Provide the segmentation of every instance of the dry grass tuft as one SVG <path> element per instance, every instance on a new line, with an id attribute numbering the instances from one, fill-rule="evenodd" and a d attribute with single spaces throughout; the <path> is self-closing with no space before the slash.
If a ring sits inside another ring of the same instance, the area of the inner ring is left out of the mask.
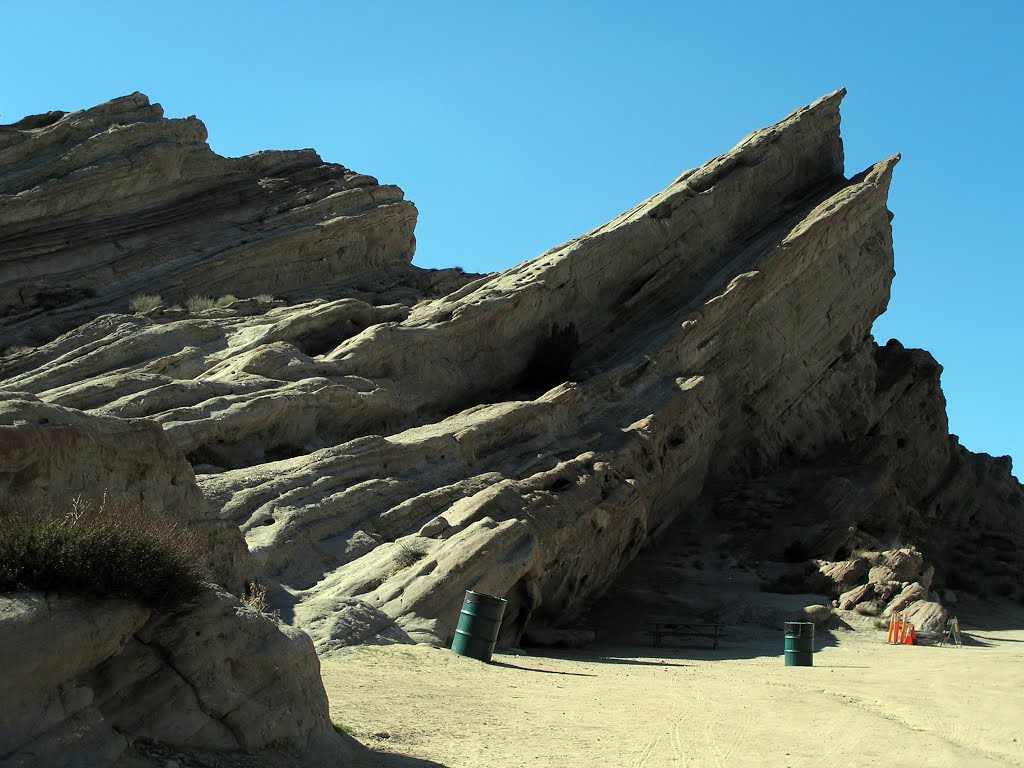
<path id="1" fill-rule="evenodd" d="M 129 302 L 129 307 L 132 312 L 136 314 L 140 314 L 145 313 L 157 308 L 163 304 L 163 300 L 160 295 L 152 294 L 140 294 L 131 298 Z"/>
<path id="2" fill-rule="evenodd" d="M 243 604 L 252 609 L 261 612 L 265 612 L 267 607 L 267 603 L 266 599 L 267 591 L 266 587 L 254 581 L 249 581 L 246 586 L 246 593 L 242 598 Z"/>
<path id="3" fill-rule="evenodd" d="M 396 556 L 396 567 L 398 571 L 409 567 L 427 556 L 427 551 L 421 547 L 410 546 L 403 543 L 398 545 L 398 552 Z"/>
<path id="4" fill-rule="evenodd" d="M 215 308 L 217 304 L 216 300 L 212 298 L 198 295 L 192 295 L 186 301 L 186 307 L 191 312 L 199 312 Z"/>

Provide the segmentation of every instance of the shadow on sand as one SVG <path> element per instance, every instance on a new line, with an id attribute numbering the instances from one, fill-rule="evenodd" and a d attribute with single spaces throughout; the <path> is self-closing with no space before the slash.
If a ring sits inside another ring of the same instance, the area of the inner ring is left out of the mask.
<path id="1" fill-rule="evenodd" d="M 353 762 L 345 764 L 350 768 L 451 768 L 444 764 L 434 761 L 405 755 L 374 751 L 365 746 L 366 751 Z"/>
<path id="2" fill-rule="evenodd" d="M 574 676 L 595 677 L 593 674 L 553 670 L 540 669 L 507 662 L 493 660 L 489 663 L 494 666 L 533 672 L 558 675 Z"/>
<path id="3" fill-rule="evenodd" d="M 640 627 L 631 632 L 620 627 L 611 638 L 603 639 L 599 630 L 597 642 L 583 649 L 567 649 L 547 647 L 533 647 L 526 649 L 530 657 L 560 659 L 596 664 L 618 664 L 660 667 L 687 667 L 696 662 L 776 658 L 780 664 L 784 664 L 784 633 L 783 629 L 774 630 L 760 626 L 725 626 L 717 649 L 710 648 L 707 642 L 677 642 L 673 639 L 664 639 L 659 647 L 654 648 Z M 818 628 L 814 640 L 815 666 L 830 667 L 827 658 L 818 658 L 817 654 L 828 648 L 838 646 L 843 634 L 854 631 L 845 624 L 832 629 Z"/>

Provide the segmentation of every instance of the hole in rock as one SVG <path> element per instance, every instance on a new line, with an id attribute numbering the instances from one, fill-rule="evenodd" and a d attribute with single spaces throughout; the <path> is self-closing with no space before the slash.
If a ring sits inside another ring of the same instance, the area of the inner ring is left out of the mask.
<path id="1" fill-rule="evenodd" d="M 519 378 L 518 387 L 532 393 L 541 394 L 553 387 L 568 381 L 573 360 L 579 349 L 579 337 L 574 322 L 563 327 L 553 324 L 548 334 L 535 348 L 530 359 Z"/>
<path id="2" fill-rule="evenodd" d="M 557 479 L 552 485 L 547 488 L 547 490 L 554 493 L 558 493 L 572 487 L 573 483 L 569 480 L 563 477 Z"/>

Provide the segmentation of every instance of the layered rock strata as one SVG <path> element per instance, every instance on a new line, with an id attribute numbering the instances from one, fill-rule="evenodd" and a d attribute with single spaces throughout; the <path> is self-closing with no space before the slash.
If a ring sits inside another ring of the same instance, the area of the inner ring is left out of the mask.
<path id="1" fill-rule="evenodd" d="M 0 127 L 0 315 L 5 327 L 0 334 L 0 347 L 42 342 L 106 311 L 125 310 L 134 294 L 161 294 L 170 304 L 183 303 L 190 296 L 255 295 L 266 293 L 287 297 L 331 285 L 340 290 L 338 275 L 346 276 L 351 290 L 380 276 L 408 270 L 413 251 L 416 209 L 396 186 L 378 184 L 376 179 L 321 160 L 313 150 L 271 151 L 234 159 L 221 157 L 210 150 L 205 126 L 194 117 L 165 120 L 162 108 L 138 92 L 83 111 L 47 113 Z"/>
<path id="2" fill-rule="evenodd" d="M 240 306 L 184 316 L 173 311 L 100 317 L 49 343 L 7 357 L 0 370 L 5 386 L 33 393 L 42 401 L 109 417 L 143 417 L 158 423 L 191 461 L 213 517 L 234 521 L 244 533 L 258 574 L 285 620 L 308 631 L 322 654 L 359 641 L 450 640 L 465 588 L 507 596 L 505 641 L 575 622 L 645 546 L 662 537 L 695 537 L 713 526 L 738 555 L 761 558 L 840 558 L 867 540 L 886 547 L 902 536 L 919 544 L 946 579 L 965 547 L 987 561 L 974 576 L 994 584 L 1021 571 L 1024 495 L 1006 460 L 969 454 L 948 435 L 938 367 L 926 352 L 874 344 L 869 330 L 886 306 L 894 268 L 887 191 L 897 156 L 846 179 L 839 128 L 839 91 L 746 138 L 730 152 L 678 177 L 668 188 L 608 224 L 510 270 L 469 282 L 441 298 L 416 304 L 346 298 L 280 306 L 256 314 Z"/>

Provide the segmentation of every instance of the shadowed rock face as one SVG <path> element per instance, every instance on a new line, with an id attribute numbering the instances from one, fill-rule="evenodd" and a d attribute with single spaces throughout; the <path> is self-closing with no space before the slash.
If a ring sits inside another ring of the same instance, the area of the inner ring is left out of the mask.
<path id="1" fill-rule="evenodd" d="M 158 613 L 126 601 L 90 601 L 74 597 L 28 593 L 0 597 L 0 647 L 7 664 L 0 688 L 5 705 L 0 724 L 0 764 L 14 768 L 73 768 L 84 765 L 165 766 L 172 757 L 189 765 L 286 766 L 347 766 L 363 752 L 357 743 L 333 730 L 318 663 L 308 636 L 249 609 L 224 592 L 211 591 L 191 605 Z"/>
<path id="2" fill-rule="evenodd" d="M 356 283 L 375 274 L 408 271 L 414 248 L 415 209 L 399 189 L 335 164 L 325 163 L 311 150 L 262 152 L 238 159 L 221 158 L 209 149 L 205 126 L 194 117 L 170 120 L 142 94 L 137 93 L 74 113 L 53 112 L 0 127 L 0 317 L 5 320 L 0 345 L 43 342 L 107 310 L 126 311 L 130 297 L 142 293 L 159 293 L 172 305 L 194 294 L 253 296 L 266 292 L 286 297 L 317 289 L 341 275 Z"/>
<path id="3" fill-rule="evenodd" d="M 513 641 L 526 630 L 569 625 L 611 585 L 644 546 L 665 536 L 697 538 L 714 525 L 741 554 L 770 559 L 802 554 L 840 560 L 858 542 L 906 537 L 919 545 L 942 575 L 965 549 L 977 554 L 977 578 L 994 582 L 1020 574 L 1024 497 L 1007 460 L 969 454 L 948 433 L 937 365 L 926 352 L 874 344 L 869 329 L 887 304 L 894 266 L 887 192 L 898 155 L 849 178 L 844 177 L 838 91 L 749 138 L 609 223 L 506 272 L 473 280 L 437 299 L 414 302 L 334 298 L 256 312 L 234 308 L 183 317 L 172 312 L 98 317 L 41 347 L 9 356 L 0 369 L 6 387 L 35 393 L 42 401 L 110 417 L 143 417 L 157 422 L 191 461 L 212 516 L 237 522 L 252 552 L 253 574 L 268 585 L 283 619 L 309 632 L 321 654 L 352 643 L 395 640 L 450 641 L 465 588 L 508 597 L 504 637 Z M 335 264 L 339 284 L 367 265 Z"/>

